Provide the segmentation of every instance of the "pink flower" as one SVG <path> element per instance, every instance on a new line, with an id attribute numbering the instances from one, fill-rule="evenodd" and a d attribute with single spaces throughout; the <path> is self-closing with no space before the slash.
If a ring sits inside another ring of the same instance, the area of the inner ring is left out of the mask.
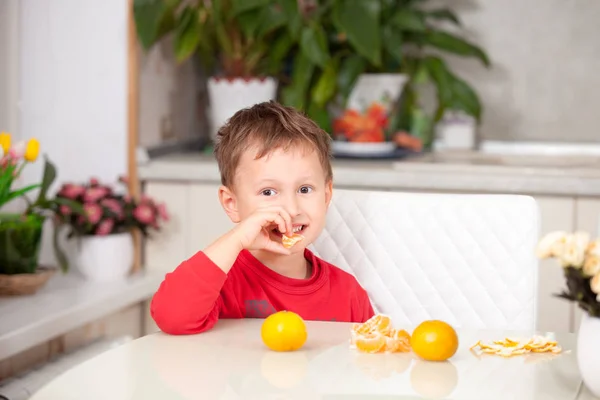
<path id="1" fill-rule="evenodd" d="M 99 222 L 102 216 L 102 209 L 98 204 L 92 203 L 87 203 L 83 205 L 83 208 L 88 221 L 92 224 L 95 224 Z"/>
<path id="2" fill-rule="evenodd" d="M 143 224 L 151 225 L 155 223 L 156 216 L 154 211 L 152 207 L 146 204 L 139 204 L 133 211 L 133 215 L 137 220 Z"/>
<path id="3" fill-rule="evenodd" d="M 124 215 L 123 208 L 119 201 L 115 199 L 112 199 L 109 198 L 101 200 L 100 204 L 108 209 L 114 213 L 115 213 L 118 219 L 123 219 Z"/>
<path id="4" fill-rule="evenodd" d="M 84 195 L 84 201 L 89 202 L 95 202 L 102 198 L 106 197 L 109 193 L 110 191 L 108 188 L 104 187 L 96 186 L 97 187 L 92 187 L 87 189 Z"/>
<path id="5" fill-rule="evenodd" d="M 119 179 L 119 181 L 126 185 L 129 184 L 129 178 L 126 176 L 120 176 Z"/>
<path id="6" fill-rule="evenodd" d="M 59 208 L 59 213 L 62 215 L 66 216 L 70 215 L 72 211 L 70 207 L 66 205 L 61 205 Z"/>
<path id="7" fill-rule="evenodd" d="M 75 199 L 81 195 L 85 192 L 85 188 L 83 186 L 79 185 L 69 184 L 65 184 L 60 190 L 58 194 L 59 196 L 71 199 Z"/>
<path id="8" fill-rule="evenodd" d="M 114 226 L 114 220 L 110 219 L 103 219 L 99 224 L 96 230 L 96 235 L 101 235 L 101 236 L 110 234 Z"/>
<path id="9" fill-rule="evenodd" d="M 19 142 L 9 149 L 9 157 L 15 161 L 19 159 L 23 158 L 24 154 L 25 154 L 26 144 L 25 142 Z"/>
<path id="10" fill-rule="evenodd" d="M 127 203 L 131 203 L 132 201 L 132 197 L 129 195 L 125 195 L 124 197 L 124 201 Z"/>
<path id="11" fill-rule="evenodd" d="M 165 221 L 169 221 L 170 217 L 167 210 L 165 203 L 161 203 L 157 205 L 157 210 L 160 217 L 162 219 Z"/>
<path id="12" fill-rule="evenodd" d="M 96 178 L 91 178 L 90 181 L 90 186 L 95 187 L 99 185 L 99 180 Z"/>

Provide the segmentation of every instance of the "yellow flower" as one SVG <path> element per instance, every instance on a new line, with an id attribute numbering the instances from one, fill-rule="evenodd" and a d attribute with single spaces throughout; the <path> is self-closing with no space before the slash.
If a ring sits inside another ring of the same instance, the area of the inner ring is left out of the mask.
<path id="1" fill-rule="evenodd" d="M 38 140 L 34 138 L 31 138 L 27 143 L 27 145 L 25 151 L 24 157 L 28 162 L 32 162 L 36 160 L 38 156 L 39 152 L 39 149 L 40 145 Z"/>
<path id="2" fill-rule="evenodd" d="M 0 146 L 3 150 L 5 154 L 9 151 L 11 144 L 11 135 L 5 132 L 1 132 L 3 133 L 0 133 Z"/>

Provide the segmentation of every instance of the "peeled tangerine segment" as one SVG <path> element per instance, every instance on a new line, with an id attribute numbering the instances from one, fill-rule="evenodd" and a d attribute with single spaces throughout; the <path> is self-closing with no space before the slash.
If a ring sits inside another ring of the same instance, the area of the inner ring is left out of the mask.
<path id="1" fill-rule="evenodd" d="M 304 239 L 302 235 L 294 233 L 291 237 L 285 236 L 287 235 L 282 235 L 282 243 L 284 247 L 289 249 L 289 248 L 293 247 L 296 243 Z"/>
<path id="2" fill-rule="evenodd" d="M 410 335 L 404 330 L 397 330 L 392 328 L 391 323 L 391 318 L 385 315 L 379 314 L 374 316 L 364 323 L 360 324 L 354 324 L 351 330 L 351 346 L 356 348 L 359 352 L 370 353 L 393 352 L 406 352 L 410 351 Z"/>

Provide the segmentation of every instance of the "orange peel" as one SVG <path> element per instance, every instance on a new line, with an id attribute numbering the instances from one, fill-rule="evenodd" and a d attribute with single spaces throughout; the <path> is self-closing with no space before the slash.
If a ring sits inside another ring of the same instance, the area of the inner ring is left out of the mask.
<path id="1" fill-rule="evenodd" d="M 558 354 L 562 352 L 562 348 L 558 345 L 557 341 L 541 336 L 534 336 L 527 339 L 505 338 L 501 340 L 496 340 L 486 343 L 480 340 L 469 349 L 478 353 L 479 354 L 489 354 L 498 355 L 504 357 L 509 357 L 532 353 L 547 353 Z"/>

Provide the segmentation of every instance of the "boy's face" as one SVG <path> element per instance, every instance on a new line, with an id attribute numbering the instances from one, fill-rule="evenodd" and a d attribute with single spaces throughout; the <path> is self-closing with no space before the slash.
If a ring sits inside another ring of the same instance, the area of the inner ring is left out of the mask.
<path id="1" fill-rule="evenodd" d="M 316 152 L 293 147 L 285 151 L 279 148 L 259 159 L 255 159 L 257 152 L 255 148 L 250 148 L 242 155 L 235 174 L 233 191 L 226 189 L 222 199 L 225 209 L 232 221 L 236 223 L 246 218 L 260 208 L 274 206 L 282 207 L 289 213 L 294 227 L 305 239 L 297 243 L 292 249 L 294 253 L 302 251 L 319 236 L 324 227 L 327 209 L 332 196 L 332 181 L 326 182 L 325 173 Z M 270 233 L 274 240 L 281 240 L 280 236 L 275 232 Z"/>

